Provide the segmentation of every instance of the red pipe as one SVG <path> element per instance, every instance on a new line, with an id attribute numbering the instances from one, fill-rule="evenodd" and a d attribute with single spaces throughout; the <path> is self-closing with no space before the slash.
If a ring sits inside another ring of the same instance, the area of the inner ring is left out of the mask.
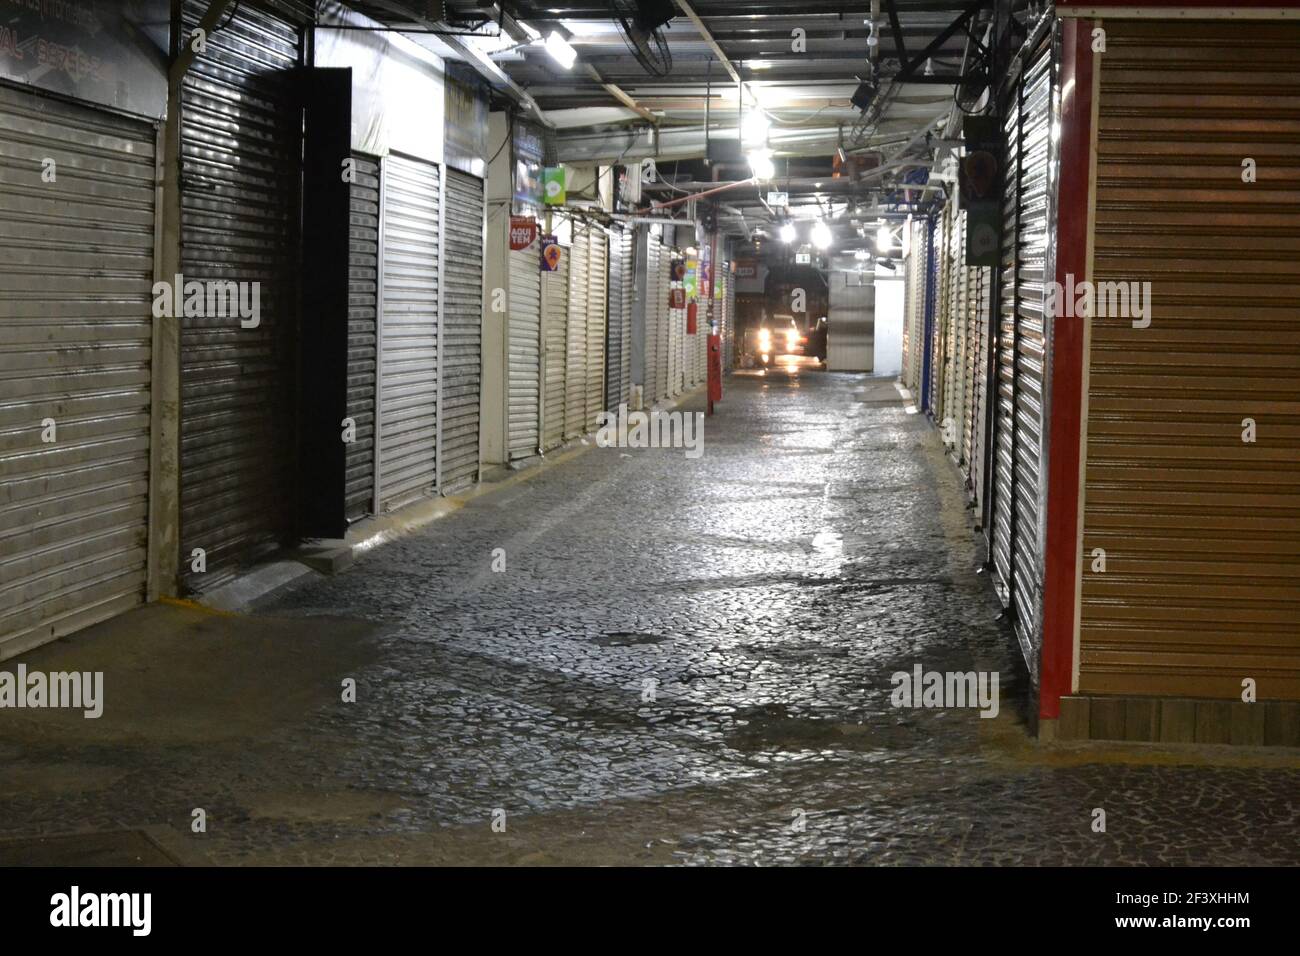
<path id="1" fill-rule="evenodd" d="M 637 210 L 634 214 L 638 215 L 678 205 L 682 203 L 719 193 L 739 186 L 751 184 L 757 182 L 756 177 L 748 179 L 729 183 L 722 186 L 678 198 L 667 202 L 657 203 L 643 209 Z"/>

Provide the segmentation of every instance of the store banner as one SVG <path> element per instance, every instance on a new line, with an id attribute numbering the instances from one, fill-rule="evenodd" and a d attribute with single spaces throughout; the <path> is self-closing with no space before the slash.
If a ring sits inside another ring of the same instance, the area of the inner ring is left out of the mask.
<path id="1" fill-rule="evenodd" d="M 563 249 L 555 235 L 541 236 L 541 246 L 540 267 L 542 272 L 556 272 L 562 260 Z"/>
<path id="2" fill-rule="evenodd" d="M 511 251 L 519 251 L 527 248 L 536 240 L 538 230 L 535 218 L 528 216 L 511 216 L 509 240 Z"/>
<path id="3" fill-rule="evenodd" d="M 543 186 L 544 204 L 549 205 L 564 205 L 567 199 L 566 182 L 566 172 L 563 166 L 556 167 L 545 167 L 543 171 Z"/>

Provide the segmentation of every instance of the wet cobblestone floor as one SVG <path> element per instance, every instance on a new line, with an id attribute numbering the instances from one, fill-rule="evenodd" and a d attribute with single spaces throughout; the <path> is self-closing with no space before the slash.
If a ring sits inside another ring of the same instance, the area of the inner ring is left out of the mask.
<path id="1" fill-rule="evenodd" d="M 131 668 L 114 668 L 110 633 L 57 644 L 31 654 L 33 668 L 80 669 L 107 659 L 108 707 L 99 722 L 0 716 L 0 839 L 140 827 L 166 828 L 192 857 L 218 863 L 1295 864 L 1300 763 L 1293 752 L 1038 745 L 1023 722 L 1026 679 L 986 578 L 955 469 L 921 416 L 907 414 L 892 382 L 808 371 L 799 375 L 733 376 L 696 460 L 675 449 L 591 449 L 469 499 L 456 513 L 365 554 L 346 573 L 290 586 L 245 617 L 173 609 L 155 650 L 136 650 Z M 893 709 L 889 674 L 918 664 L 929 670 L 994 670 L 1002 676 L 1002 708 L 995 720 L 972 711 Z M 192 808 L 205 809 L 207 833 L 190 833 Z M 356 679 L 356 703 L 339 700 L 340 680 Z M 183 660 L 186 679 L 177 687 L 166 662 Z M 1094 808 L 1106 810 L 1106 833 L 1093 832 Z M 504 549 L 505 571 L 492 570 L 494 549 Z M 142 617 L 134 635 L 162 626 Z"/>

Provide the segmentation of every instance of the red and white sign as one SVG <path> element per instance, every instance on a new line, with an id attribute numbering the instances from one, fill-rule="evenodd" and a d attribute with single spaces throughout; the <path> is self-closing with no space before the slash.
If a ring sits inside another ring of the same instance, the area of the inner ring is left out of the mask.
<path id="1" fill-rule="evenodd" d="M 519 251 L 527 248 L 535 241 L 537 234 L 537 224 L 534 217 L 520 216 L 511 216 L 509 241 L 511 251 Z"/>

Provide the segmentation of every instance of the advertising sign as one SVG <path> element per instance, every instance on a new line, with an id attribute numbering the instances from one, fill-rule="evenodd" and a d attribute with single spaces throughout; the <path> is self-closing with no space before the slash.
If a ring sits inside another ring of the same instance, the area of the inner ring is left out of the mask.
<path id="1" fill-rule="evenodd" d="M 170 4 L 165 0 L 43 0 L 0 0 L 0 77 L 54 93 L 156 119 L 166 112 L 167 81 L 165 66 L 170 39 Z"/>
<path id="2" fill-rule="evenodd" d="M 537 223 L 533 216 L 511 216 L 509 239 L 511 251 L 519 251 L 525 249 L 533 243 L 537 236 Z"/>
<path id="3" fill-rule="evenodd" d="M 543 173 L 543 181 L 544 203 L 548 205 L 564 205 L 567 197 L 566 188 L 566 178 L 564 166 L 545 167 Z"/>
<path id="4" fill-rule="evenodd" d="M 557 270 L 562 258 L 563 247 L 559 243 L 555 235 L 541 236 L 541 256 L 540 267 L 543 272 L 553 272 Z"/>

